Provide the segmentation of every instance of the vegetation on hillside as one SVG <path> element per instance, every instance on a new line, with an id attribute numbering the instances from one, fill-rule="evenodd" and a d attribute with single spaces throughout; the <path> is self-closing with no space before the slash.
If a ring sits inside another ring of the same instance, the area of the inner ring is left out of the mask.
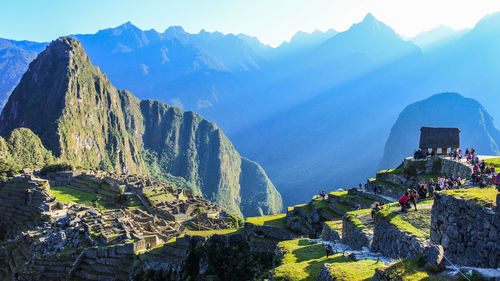
<path id="1" fill-rule="evenodd" d="M 329 264 L 330 272 L 335 279 L 341 281 L 347 281 L 370 280 L 374 273 L 374 270 L 383 266 L 382 264 L 371 260 L 351 261 L 347 259 L 341 254 L 330 255 L 327 259 L 325 247 L 322 244 L 309 242 L 307 239 L 299 239 L 295 240 L 289 240 L 280 242 L 278 246 L 284 255 L 281 261 L 278 261 L 279 265 L 271 271 L 274 280 L 285 280 L 289 281 L 302 280 L 316 280 L 325 262 Z"/>
<path id="2" fill-rule="evenodd" d="M 486 188 L 479 188 L 457 189 L 441 191 L 443 194 L 451 196 L 458 196 L 463 198 L 467 200 L 471 200 L 478 204 L 482 206 L 491 207 L 495 207 L 497 203 L 496 201 L 497 197 L 498 191 L 495 187 L 490 187 Z"/>
<path id="3" fill-rule="evenodd" d="M 36 169 L 44 167 L 46 165 L 54 163 L 55 159 L 50 151 L 45 149 L 38 136 L 33 133 L 30 129 L 24 128 L 19 128 L 12 131 L 10 135 L 7 139 L 0 137 L 0 177 L 11 176 L 20 172 L 21 169 L 26 168 Z"/>

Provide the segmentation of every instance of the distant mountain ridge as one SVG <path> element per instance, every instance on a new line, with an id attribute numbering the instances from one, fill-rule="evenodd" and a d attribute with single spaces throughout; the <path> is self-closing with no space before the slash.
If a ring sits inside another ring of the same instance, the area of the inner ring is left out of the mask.
<path id="1" fill-rule="evenodd" d="M 0 111 L 7 101 L 8 96 L 20 79 L 26 70 L 27 66 L 46 45 L 45 43 L 39 43 L 28 41 L 19 41 L 3 39 L 0 38 Z"/>
<path id="2" fill-rule="evenodd" d="M 7 137 L 15 128 L 24 127 L 32 130 L 56 157 L 87 169 L 113 170 L 130 173 L 147 173 L 162 177 L 181 177 L 196 187 L 195 192 L 237 214 L 251 215 L 279 213 L 282 209 L 281 196 L 259 165 L 240 156 L 231 143 L 218 127 L 194 112 L 189 112 L 154 101 L 148 100 L 141 101 L 128 92 L 116 89 L 99 69 L 93 65 L 79 42 L 71 37 L 64 37 L 55 41 L 31 63 L 29 68 L 10 97 L 0 117 L 0 134 Z"/>
<path id="3" fill-rule="evenodd" d="M 479 102 L 473 99 L 466 98 L 456 93 L 441 93 L 412 104 L 406 107 L 401 113 L 392 128 L 388 139 L 386 143 L 383 157 L 379 165 L 379 169 L 387 169 L 396 167 L 404 157 L 412 156 L 414 150 L 418 149 L 420 132 L 420 128 L 424 126 L 439 127 L 458 127 L 461 131 L 461 147 L 464 149 L 474 147 L 479 154 L 490 155 L 500 155 L 500 132 L 497 128 L 491 116 Z"/>
<path id="4" fill-rule="evenodd" d="M 328 36 L 325 32 L 318 41 L 316 35 L 299 33 L 290 43 L 290 54 L 260 43 L 256 38 L 242 34 L 230 36 L 215 32 L 190 34 L 179 27 L 171 27 L 166 32 L 142 31 L 129 23 L 100 33 L 83 35 L 88 42 L 83 44 L 92 60 L 118 88 L 129 89 L 140 98 L 157 100 L 197 112 L 218 124 L 240 152 L 261 164 L 288 204 L 299 203 L 303 198 L 316 193 L 319 186 L 331 189 L 356 185 L 377 171 L 372 169 L 380 162 L 391 127 L 405 106 L 428 97 L 432 93 L 453 91 L 484 102 L 484 106 L 495 119 L 500 119 L 498 92 L 500 88 L 497 78 L 500 74 L 498 48 L 500 44 L 500 12 L 484 18 L 472 29 L 453 39 L 441 39 L 431 48 L 421 48 L 409 40 L 402 38 L 388 26 L 370 15 L 344 32 Z M 229 46 L 226 52 L 211 52 L 210 47 Z M 305 38 L 303 48 L 298 38 Z"/>

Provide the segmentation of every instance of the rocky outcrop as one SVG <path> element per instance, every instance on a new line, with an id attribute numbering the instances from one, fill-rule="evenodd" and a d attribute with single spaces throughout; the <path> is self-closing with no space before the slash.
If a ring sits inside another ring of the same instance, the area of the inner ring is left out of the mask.
<path id="1" fill-rule="evenodd" d="M 396 227 L 395 225 L 389 223 L 382 218 L 376 217 L 373 237 L 373 241 L 371 245 L 371 250 L 375 252 L 379 252 L 383 255 L 392 258 L 415 258 L 419 256 L 419 254 L 423 252 L 425 245 L 425 241 Z"/>
<path id="2" fill-rule="evenodd" d="M 442 245 L 446 257 L 452 262 L 459 265 L 497 268 L 500 267 L 500 216 L 493 209 L 481 206 L 470 200 L 467 200 L 460 197 L 453 197 L 439 193 L 437 193 L 435 197 L 432 213 L 431 226 L 431 239 L 432 243 Z"/>

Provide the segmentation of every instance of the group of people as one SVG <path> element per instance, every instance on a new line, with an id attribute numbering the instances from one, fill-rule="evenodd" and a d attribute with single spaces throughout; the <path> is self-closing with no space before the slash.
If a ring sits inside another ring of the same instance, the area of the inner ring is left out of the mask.
<path id="1" fill-rule="evenodd" d="M 419 149 L 415 151 L 414 152 L 414 159 L 417 160 L 422 159 L 426 159 L 428 155 L 429 156 L 435 156 L 435 152 L 433 150 L 429 155 L 428 151 Z"/>

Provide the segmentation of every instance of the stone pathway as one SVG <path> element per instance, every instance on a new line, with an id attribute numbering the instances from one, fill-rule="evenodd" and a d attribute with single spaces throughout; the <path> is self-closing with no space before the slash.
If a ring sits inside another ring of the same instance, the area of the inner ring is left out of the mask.
<path id="1" fill-rule="evenodd" d="M 365 247 L 361 250 L 353 250 L 347 245 L 333 242 L 329 241 L 325 241 L 321 239 L 311 239 L 308 241 L 315 243 L 322 243 L 326 247 L 327 247 L 331 250 L 333 254 L 343 253 L 344 255 L 348 255 L 353 254 L 356 260 L 368 260 L 379 261 L 386 266 L 387 266 L 397 261 L 397 259 L 393 259 L 383 256 L 379 253 L 371 252 L 369 248 Z"/>
<path id="2" fill-rule="evenodd" d="M 379 193 L 375 194 L 374 192 L 370 191 L 363 190 L 364 193 L 375 195 L 385 199 L 385 200 L 393 202 L 397 202 L 398 200 L 398 199 L 388 196 L 380 194 Z"/>

